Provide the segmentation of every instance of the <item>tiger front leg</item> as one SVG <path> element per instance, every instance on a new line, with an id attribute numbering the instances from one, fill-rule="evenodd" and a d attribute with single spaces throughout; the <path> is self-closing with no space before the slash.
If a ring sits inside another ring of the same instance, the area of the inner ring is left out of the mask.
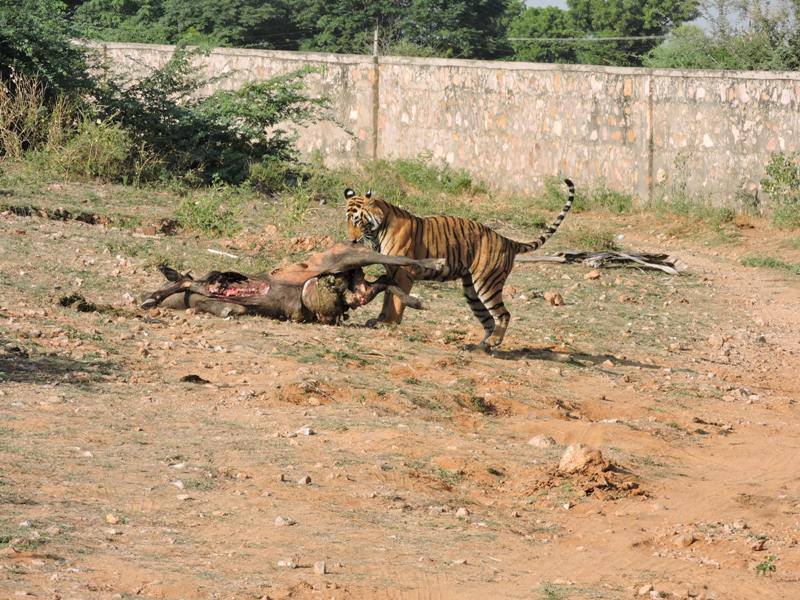
<path id="1" fill-rule="evenodd" d="M 372 327 L 379 323 L 392 324 L 400 324 L 405 309 L 405 305 L 402 300 L 387 290 L 384 295 L 384 300 L 381 312 L 377 320 L 371 320 L 366 324 Z M 408 296 L 413 286 L 413 280 L 407 271 L 403 268 L 399 268 L 388 274 L 394 280 L 394 284 L 402 290 Z"/>

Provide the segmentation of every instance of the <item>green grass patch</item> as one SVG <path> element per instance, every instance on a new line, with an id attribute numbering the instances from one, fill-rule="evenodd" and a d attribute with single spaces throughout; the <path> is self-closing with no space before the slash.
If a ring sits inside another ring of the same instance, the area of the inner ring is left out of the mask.
<path id="1" fill-rule="evenodd" d="M 453 487 L 458 485 L 463 481 L 463 471 L 445 469 L 438 467 L 433 471 L 433 475 L 445 485 L 449 487 Z"/>
<path id="2" fill-rule="evenodd" d="M 247 192 L 246 188 L 237 187 L 218 184 L 201 191 L 195 192 L 181 202 L 176 212 L 176 218 L 182 227 L 199 231 L 211 236 L 227 236 L 235 233 L 242 227 L 239 219 L 244 198 Z"/>
<path id="3" fill-rule="evenodd" d="M 800 263 L 788 263 L 778 258 L 767 256 L 751 256 L 741 259 L 741 265 L 748 267 L 763 267 L 781 270 L 800 276 Z"/>
<path id="4" fill-rule="evenodd" d="M 580 226 L 561 232 L 563 243 L 579 250 L 593 251 L 614 250 L 618 249 L 615 239 L 615 235 L 611 230 L 600 228 Z"/>

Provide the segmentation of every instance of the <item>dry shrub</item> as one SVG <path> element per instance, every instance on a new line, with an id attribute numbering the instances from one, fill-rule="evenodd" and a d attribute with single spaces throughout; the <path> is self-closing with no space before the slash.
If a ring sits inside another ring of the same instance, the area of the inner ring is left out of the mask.
<path id="1" fill-rule="evenodd" d="M 11 158 L 21 158 L 25 152 L 46 147 L 56 147 L 61 145 L 67 137 L 75 116 L 75 108 L 62 96 L 48 100 L 45 86 L 40 80 L 13 72 L 8 79 L 0 80 L 0 156 Z"/>

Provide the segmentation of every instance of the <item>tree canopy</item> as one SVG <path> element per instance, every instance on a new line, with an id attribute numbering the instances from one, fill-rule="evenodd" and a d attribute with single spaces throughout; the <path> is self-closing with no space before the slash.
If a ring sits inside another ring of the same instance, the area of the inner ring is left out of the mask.
<path id="1" fill-rule="evenodd" d="M 800 0 L 567 0 L 567 9 L 525 7 L 524 0 L 192 0 L 18 0 L 27 10 L 15 12 L 15 23 L 0 11 L 0 22 L 17 36 L 32 32 L 47 36 L 47 28 L 69 28 L 73 36 L 112 41 L 207 45 L 370 54 L 376 27 L 379 33 L 379 52 L 389 54 L 633 66 L 724 68 L 794 69 L 800 67 Z M 67 9 L 68 23 L 55 23 L 53 16 Z M 701 28 L 691 23 L 701 14 L 706 24 Z M 0 0 L 0 6 L 14 4 L 14 0 Z"/>

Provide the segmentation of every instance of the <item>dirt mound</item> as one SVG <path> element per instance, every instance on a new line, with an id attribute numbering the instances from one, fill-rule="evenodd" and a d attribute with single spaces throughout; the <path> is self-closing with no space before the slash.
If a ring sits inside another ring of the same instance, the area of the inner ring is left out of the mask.
<path id="1" fill-rule="evenodd" d="M 647 495 L 636 480 L 635 475 L 626 469 L 606 459 L 599 450 L 590 448 L 579 443 L 568 446 L 556 467 L 548 472 L 545 478 L 535 483 L 532 490 L 537 492 L 555 488 L 563 489 L 566 483 L 581 496 L 592 496 L 600 500 L 613 500 L 621 498 Z"/>

